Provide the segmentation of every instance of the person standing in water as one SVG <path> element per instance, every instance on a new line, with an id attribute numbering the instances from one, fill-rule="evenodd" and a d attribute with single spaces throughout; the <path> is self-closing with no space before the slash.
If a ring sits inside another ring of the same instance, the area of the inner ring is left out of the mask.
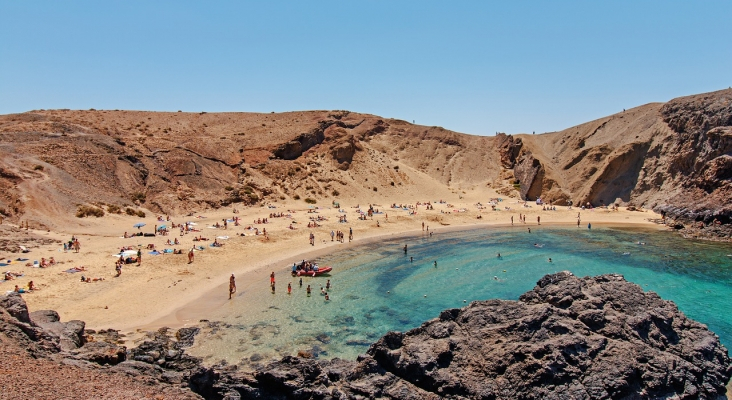
<path id="1" fill-rule="evenodd" d="M 403 248 L 404 253 L 406 256 L 407 252 L 408 247 L 406 243 Z"/>
<path id="2" fill-rule="evenodd" d="M 233 273 L 230 277 L 229 288 L 229 299 L 231 299 L 233 294 L 236 292 L 236 288 L 235 277 Z"/>
<path id="3" fill-rule="evenodd" d="M 434 267 L 437 268 L 437 262 L 435 259 L 434 263 Z"/>
<path id="4" fill-rule="evenodd" d="M 306 292 L 307 296 L 309 297 L 311 294 L 311 289 L 310 285 L 307 285 Z"/>
<path id="5" fill-rule="evenodd" d="M 288 287 L 287 288 L 288 294 L 291 294 L 292 289 L 291 287 L 291 283 L 288 283 Z"/>

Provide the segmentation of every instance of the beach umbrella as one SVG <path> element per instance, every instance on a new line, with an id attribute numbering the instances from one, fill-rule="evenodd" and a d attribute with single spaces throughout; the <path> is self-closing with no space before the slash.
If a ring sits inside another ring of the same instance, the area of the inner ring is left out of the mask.
<path id="1" fill-rule="evenodd" d="M 135 227 L 139 229 L 147 224 L 143 223 L 139 222 L 141 223 L 137 223 L 132 226 Z"/>

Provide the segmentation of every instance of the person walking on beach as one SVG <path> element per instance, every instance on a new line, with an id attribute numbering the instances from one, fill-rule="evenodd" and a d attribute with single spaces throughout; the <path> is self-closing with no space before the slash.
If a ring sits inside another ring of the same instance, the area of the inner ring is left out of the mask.
<path id="1" fill-rule="evenodd" d="M 236 288 L 235 277 L 233 273 L 230 277 L 229 288 L 229 299 L 231 299 L 233 294 L 236 292 Z"/>
<path id="2" fill-rule="evenodd" d="M 139 266 L 141 265 L 141 261 L 142 255 L 141 249 L 138 248 L 137 255 L 137 266 Z"/>
<path id="3" fill-rule="evenodd" d="M 194 260 L 194 250 L 195 249 L 191 248 L 188 253 L 188 263 L 191 264 Z"/>
<path id="4" fill-rule="evenodd" d="M 334 241 L 335 233 L 332 229 L 330 233 L 332 243 Z"/>
<path id="5" fill-rule="evenodd" d="M 275 283 L 275 273 L 273 270 L 270 275 L 270 284 L 273 286 Z"/>
<path id="6" fill-rule="evenodd" d="M 514 218 L 515 217 L 511 216 L 511 224 L 513 227 L 514 223 Z"/>
<path id="7" fill-rule="evenodd" d="M 537 224 L 540 225 L 540 216 L 537 216 Z"/>

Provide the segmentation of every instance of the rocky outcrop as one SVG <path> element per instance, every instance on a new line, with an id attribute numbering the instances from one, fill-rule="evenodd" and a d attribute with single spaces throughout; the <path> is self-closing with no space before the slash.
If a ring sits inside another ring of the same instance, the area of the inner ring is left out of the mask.
<path id="1" fill-rule="evenodd" d="M 523 153 L 517 162 L 514 168 L 514 176 L 520 185 L 520 194 L 522 199 L 527 200 L 534 200 L 542 195 L 542 189 L 544 170 L 539 160 L 533 157 L 532 153 L 527 151 Z"/>
<path id="2" fill-rule="evenodd" d="M 522 140 L 511 135 L 507 135 L 504 133 L 498 133 L 496 137 L 499 154 L 502 167 L 509 169 L 514 168 L 517 158 L 519 155 L 523 145 Z"/>
<path id="3" fill-rule="evenodd" d="M 330 399 L 355 398 L 418 399 L 549 399 L 572 398 L 595 399 L 647 398 L 712 399 L 723 398 L 732 370 L 727 351 L 704 325 L 688 319 L 674 304 L 615 275 L 579 278 L 566 271 L 544 277 L 517 301 L 477 301 L 464 308 L 444 310 L 439 317 L 407 332 L 389 332 L 370 347 L 367 353 L 354 361 L 335 359 L 327 361 L 289 356 L 249 372 L 225 364 L 203 367 L 200 359 L 186 355 L 184 349 L 192 343 L 198 328 L 184 328 L 174 334 L 165 327 L 153 333 L 139 346 L 127 351 L 127 359 L 107 368 L 107 372 L 148 379 L 155 384 L 189 388 L 205 398 L 216 399 L 256 398 L 261 399 L 309 398 Z M 52 335 L 43 326 L 56 333 L 78 336 L 78 323 L 61 330 L 54 312 L 37 312 L 29 316 L 20 296 L 11 295 L 0 300 L 0 332 L 15 340 L 21 339 L 8 334 L 8 324 L 31 326 L 34 334 L 25 336 L 26 341 L 36 343 Z M 101 368 L 76 356 L 57 347 L 35 355 L 41 357 L 54 354 L 53 360 L 94 368 Z M 34 325 L 32 315 L 43 321 Z M 114 330 L 105 334 L 114 339 Z M 91 346 L 86 342 L 79 349 Z"/>

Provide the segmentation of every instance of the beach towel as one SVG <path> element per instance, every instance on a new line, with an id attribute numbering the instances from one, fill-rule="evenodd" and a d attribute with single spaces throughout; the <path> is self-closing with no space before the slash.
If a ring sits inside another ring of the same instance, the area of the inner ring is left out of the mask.
<path id="1" fill-rule="evenodd" d="M 27 261 L 30 259 L 24 258 L 18 258 L 14 261 Z"/>
<path id="2" fill-rule="evenodd" d="M 63 271 L 67 273 L 71 273 L 82 272 L 73 268 Z"/>
<path id="3" fill-rule="evenodd" d="M 0 266 L 7 266 L 11 264 L 4 263 L 0 263 Z"/>
<path id="4" fill-rule="evenodd" d="M 163 253 L 173 253 L 174 250 L 172 249 L 165 249 L 164 248 Z"/>
<path id="5" fill-rule="evenodd" d="M 217 239 L 228 240 L 229 238 L 229 236 L 217 236 Z"/>
<path id="6" fill-rule="evenodd" d="M 156 250 L 152 250 L 154 251 L 148 252 L 148 254 L 153 255 L 157 255 L 162 254 Z"/>

